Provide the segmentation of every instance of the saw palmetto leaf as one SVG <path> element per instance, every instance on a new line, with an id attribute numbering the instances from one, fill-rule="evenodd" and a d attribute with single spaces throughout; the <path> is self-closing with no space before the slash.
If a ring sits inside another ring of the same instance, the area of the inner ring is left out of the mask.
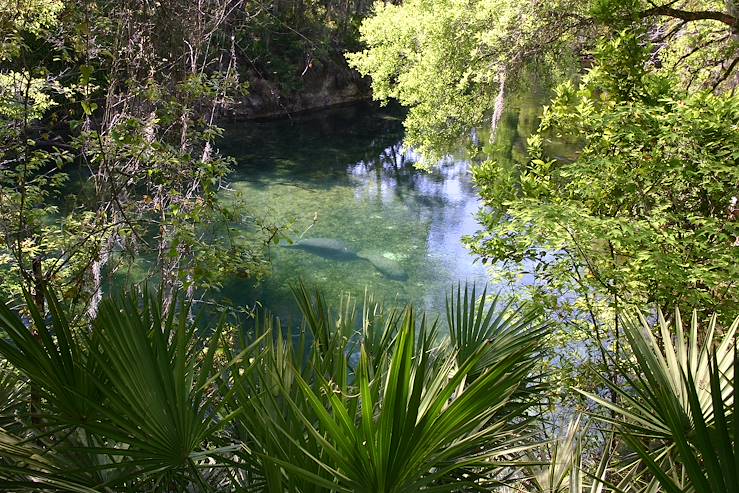
<path id="1" fill-rule="evenodd" d="M 591 399 L 612 412 L 613 416 L 601 418 L 611 423 L 635 452 L 642 466 L 665 491 L 678 492 L 687 489 L 698 492 L 738 491 L 737 472 L 739 456 L 735 441 L 737 428 L 734 388 L 738 369 L 735 337 L 739 323 L 739 318 L 718 339 L 716 319 L 711 319 L 706 329 L 702 331 L 694 312 L 687 334 L 678 311 L 672 328 L 660 312 L 658 316 L 658 339 L 643 316 L 637 321 L 627 319 L 624 328 L 634 359 L 634 368 L 623 368 L 624 386 L 607 383 L 619 397 L 619 402 L 613 402 L 596 395 L 584 393 Z M 649 481 L 649 489 L 654 487 L 655 481 Z"/>

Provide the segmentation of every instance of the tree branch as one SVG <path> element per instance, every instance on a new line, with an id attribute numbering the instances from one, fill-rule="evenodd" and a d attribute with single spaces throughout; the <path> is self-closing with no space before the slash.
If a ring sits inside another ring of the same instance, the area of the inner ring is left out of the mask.
<path id="1" fill-rule="evenodd" d="M 739 27 L 738 18 L 727 13 L 715 11 L 690 11 L 675 9 L 664 4 L 663 6 L 656 6 L 641 12 L 638 14 L 639 18 L 643 18 L 659 16 L 673 17 L 687 22 L 691 21 L 706 20 L 714 20 L 726 24 L 736 31 Z"/>

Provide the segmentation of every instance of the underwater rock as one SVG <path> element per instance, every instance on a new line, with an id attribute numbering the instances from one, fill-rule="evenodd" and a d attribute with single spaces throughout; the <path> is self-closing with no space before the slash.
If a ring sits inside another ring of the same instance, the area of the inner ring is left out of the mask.
<path id="1" fill-rule="evenodd" d="M 287 248 L 293 248 L 298 249 L 332 260 L 355 260 L 358 258 L 355 252 L 351 249 L 341 240 L 328 238 L 306 238 L 298 241 L 291 245 L 283 245 Z"/>
<path id="2" fill-rule="evenodd" d="M 404 281 L 408 279 L 408 276 L 399 263 L 388 255 L 377 252 L 364 250 L 357 253 L 356 256 L 366 260 L 372 264 L 376 269 L 386 277 L 393 280 Z"/>

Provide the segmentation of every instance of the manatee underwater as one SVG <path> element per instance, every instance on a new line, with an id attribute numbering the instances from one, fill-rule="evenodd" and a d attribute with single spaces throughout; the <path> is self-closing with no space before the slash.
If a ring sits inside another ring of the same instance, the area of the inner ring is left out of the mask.
<path id="1" fill-rule="evenodd" d="M 302 250 L 324 258 L 335 260 L 354 260 L 358 259 L 356 253 L 349 248 L 345 243 L 340 240 L 328 238 L 306 238 L 298 241 L 290 245 L 283 245 L 284 247 Z"/>
<path id="2" fill-rule="evenodd" d="M 388 257 L 379 252 L 363 250 L 357 253 L 341 240 L 329 238 L 306 238 L 282 247 L 302 250 L 307 252 L 330 260 L 353 261 L 362 259 L 367 261 L 375 267 L 381 274 L 390 279 L 400 281 L 404 281 L 408 279 L 408 275 L 396 260 Z"/>
<path id="3" fill-rule="evenodd" d="M 379 252 L 369 251 L 364 251 L 364 250 L 357 253 L 358 257 L 368 261 L 380 272 L 387 278 L 399 281 L 404 281 L 408 279 L 408 275 L 403 269 L 398 261 L 388 257 Z"/>

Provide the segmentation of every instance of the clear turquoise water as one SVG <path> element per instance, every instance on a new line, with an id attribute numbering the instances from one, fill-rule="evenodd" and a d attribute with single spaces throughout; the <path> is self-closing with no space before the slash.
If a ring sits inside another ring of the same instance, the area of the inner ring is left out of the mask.
<path id="1" fill-rule="evenodd" d="M 435 314 L 443 314 L 445 307 L 445 296 L 452 284 L 458 281 L 484 284 L 488 278 L 485 267 L 472 256 L 462 244 L 462 237 L 479 229 L 474 215 L 481 205 L 471 182 L 468 162 L 463 159 L 449 159 L 431 173 L 414 169 L 416 155 L 402 146 L 402 113 L 368 104 L 330 110 L 285 120 L 260 123 L 246 122 L 228 126 L 222 151 L 235 157 L 238 163 L 230 181 L 230 190 L 223 200 L 239 199 L 252 214 L 269 222 L 289 225 L 292 238 L 326 238 L 340 240 L 352 251 L 377 259 L 376 263 L 402 270 L 404 281 L 387 276 L 366 260 L 329 258 L 295 248 L 271 247 L 272 274 L 256 285 L 249 279 L 233 279 L 225 285 L 223 294 L 236 304 L 252 304 L 257 300 L 278 316 L 294 319 L 297 315 L 290 287 L 302 279 L 308 286 L 321 288 L 330 301 L 337 302 L 342 294 L 350 294 L 361 300 L 366 288 L 385 303 L 411 304 Z"/>

